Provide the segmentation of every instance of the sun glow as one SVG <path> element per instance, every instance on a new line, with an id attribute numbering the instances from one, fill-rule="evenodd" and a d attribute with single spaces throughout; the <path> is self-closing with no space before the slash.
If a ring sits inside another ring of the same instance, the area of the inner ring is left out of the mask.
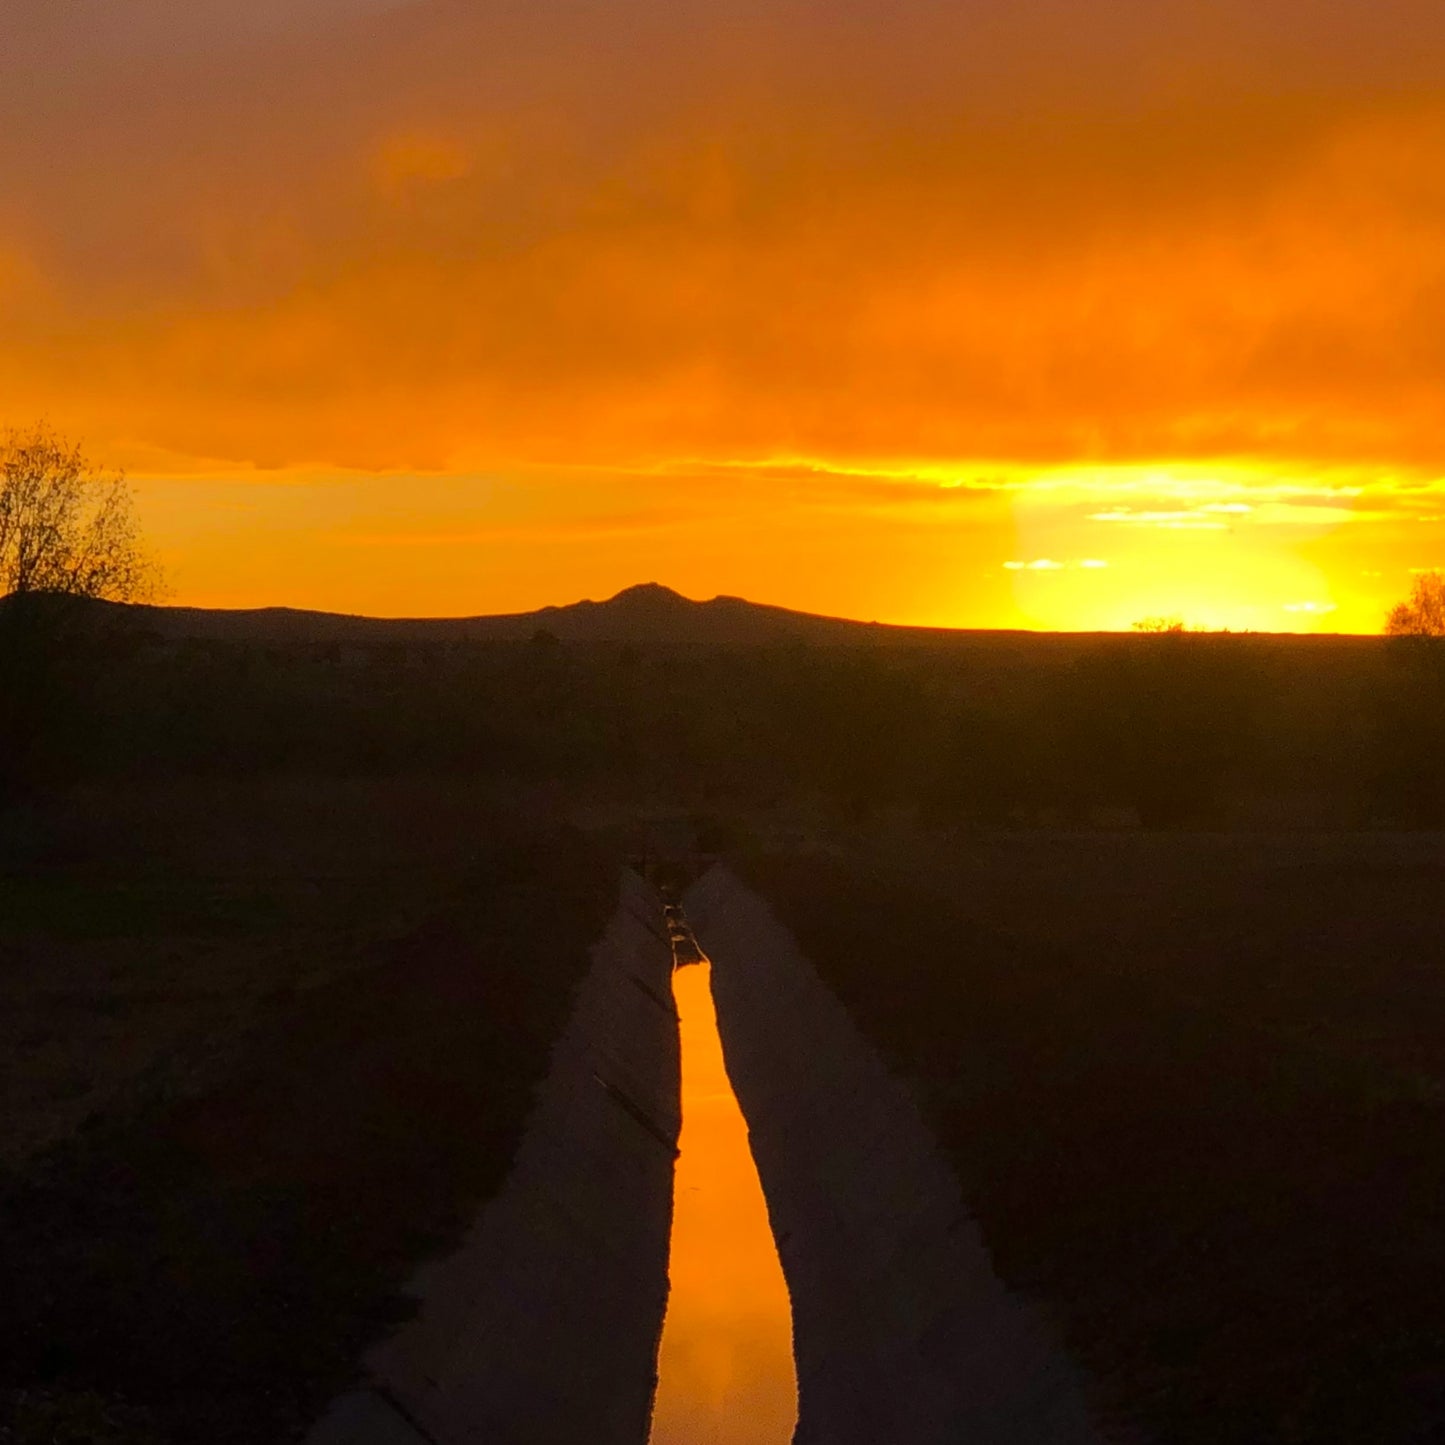
<path id="1" fill-rule="evenodd" d="M 979 626 L 1123 626 L 1138 612 L 1198 612 L 1200 623 L 1374 630 L 1416 567 L 1445 551 L 1445 399 L 1437 343 L 1445 327 L 1445 89 L 1424 60 L 1445 43 L 1445 10 L 1416 0 L 1359 9 L 1303 0 L 1312 23 L 1277 28 L 1278 11 L 1243 0 L 1087 0 L 1066 26 L 1035 6 L 971 6 L 863 1 L 843 26 L 820 26 L 808 7 L 637 0 L 609 10 L 264 0 L 265 23 L 155 0 L 142 27 L 21 0 L 0 59 L 0 423 L 46 419 L 137 479 L 181 601 L 287 602 L 364 611 L 500 611 L 611 591 L 644 577 L 849 616 Z"/>
<path id="2" fill-rule="evenodd" d="M 282 598 L 296 605 L 396 614 L 504 611 L 611 593 L 647 576 L 694 596 L 743 595 L 812 611 L 925 625 L 1022 627 L 1068 630 L 1125 629 L 1143 615 L 1179 615 L 1196 626 L 1239 629 L 1377 631 L 1386 610 L 1409 586 L 1410 569 L 1435 562 L 1445 487 L 1433 480 L 1338 471 L 1305 475 L 1265 465 L 1045 468 L 1000 464 L 843 464 L 790 460 L 656 463 L 618 468 L 499 466 L 491 470 L 390 473 L 298 469 L 137 475 L 144 511 L 182 600 L 211 605 L 255 605 Z"/>

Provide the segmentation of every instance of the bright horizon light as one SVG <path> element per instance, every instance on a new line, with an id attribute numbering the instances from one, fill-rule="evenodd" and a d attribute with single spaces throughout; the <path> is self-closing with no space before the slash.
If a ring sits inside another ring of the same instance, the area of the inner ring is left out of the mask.
<path id="1" fill-rule="evenodd" d="M 236 7 L 148 0 L 142 15 L 13 0 L 0 67 L 0 424 L 50 423 L 132 476 L 181 603 L 316 606 L 386 615 L 513 611 L 658 578 L 693 596 L 724 592 L 841 616 L 965 626 L 1122 628 L 1141 615 L 1177 614 L 1203 625 L 1376 631 L 1416 569 L 1445 555 L 1445 203 L 1444 10 L 1433 0 L 1385 0 L 1367 9 L 1307 0 L 1085 0 L 1067 14 L 995 1 L 863 0 L 840 26 L 789 0 L 622 0 L 605 11 L 328 0 Z"/>

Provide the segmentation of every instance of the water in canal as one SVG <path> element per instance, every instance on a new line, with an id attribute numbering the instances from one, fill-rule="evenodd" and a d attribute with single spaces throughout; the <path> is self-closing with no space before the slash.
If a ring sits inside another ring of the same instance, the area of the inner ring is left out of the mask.
<path id="1" fill-rule="evenodd" d="M 726 1072 L 710 986 L 710 966 L 706 960 L 678 968 L 673 977 L 681 1030 L 682 1118 L 669 1266 L 670 1292 L 659 1358 L 659 1381 L 650 1439 L 652 1445 L 788 1445 L 795 1427 L 797 1406 L 789 1300 L 743 1118 Z"/>

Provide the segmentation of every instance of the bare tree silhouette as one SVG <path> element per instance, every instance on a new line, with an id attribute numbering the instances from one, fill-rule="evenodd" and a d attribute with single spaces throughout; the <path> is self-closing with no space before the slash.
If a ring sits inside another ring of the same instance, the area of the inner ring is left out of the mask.
<path id="1" fill-rule="evenodd" d="M 42 593 L 125 601 L 145 600 L 158 590 L 159 574 L 142 547 L 132 494 L 123 474 L 106 474 L 93 465 L 79 445 L 66 441 L 42 425 L 0 436 L 0 596 Z"/>
<path id="2" fill-rule="evenodd" d="M 80 446 L 39 425 L 0 434 L 0 807 L 23 800 L 48 783 L 63 777 L 92 716 L 92 696 L 122 620 L 99 614 L 91 600 L 134 602 L 148 600 L 159 590 L 159 572 L 143 548 L 132 494 L 122 474 L 106 474 L 89 460 Z"/>
<path id="3" fill-rule="evenodd" d="M 1436 569 L 1415 575 L 1409 597 L 1392 608 L 1388 616 L 1385 629 L 1386 635 L 1406 637 L 1445 637 L 1445 574 Z"/>

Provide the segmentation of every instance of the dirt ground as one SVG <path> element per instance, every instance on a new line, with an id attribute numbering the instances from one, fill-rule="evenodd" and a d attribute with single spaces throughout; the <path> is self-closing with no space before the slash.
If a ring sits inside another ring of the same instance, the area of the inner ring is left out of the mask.
<path id="1" fill-rule="evenodd" d="M 1093 1406 L 1120 1439 L 1203 1442 L 1427 1442 L 1445 1435 L 1445 988 L 1445 842 L 1430 836 L 1013 834 L 753 856 L 744 867 L 863 1028 L 915 1090 L 957 1169 L 1000 1276 L 1043 1306 L 1093 1378 Z"/>
<path id="2" fill-rule="evenodd" d="M 351 1381 L 363 1348 L 409 1311 L 400 1288 L 418 1262 L 455 1244 L 478 1205 L 499 1187 L 591 945 L 615 904 L 615 869 L 590 845 L 525 800 L 435 782 L 255 782 L 78 795 L 44 814 L 11 822 L 0 843 L 0 1018 L 5 1124 L 0 1199 L 0 1442 L 274 1442 L 299 1436 L 329 1398 Z"/>

